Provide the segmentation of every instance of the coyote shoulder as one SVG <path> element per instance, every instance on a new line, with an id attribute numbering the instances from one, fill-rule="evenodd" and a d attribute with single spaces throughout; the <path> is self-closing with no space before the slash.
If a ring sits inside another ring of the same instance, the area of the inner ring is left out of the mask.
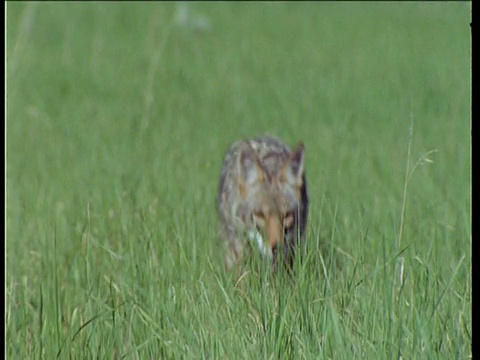
<path id="1" fill-rule="evenodd" d="M 269 136 L 236 142 L 231 145 L 225 156 L 219 182 L 217 204 L 220 223 L 220 234 L 225 246 L 225 264 L 228 270 L 239 262 L 252 241 L 253 248 L 258 248 L 264 256 L 271 258 L 274 266 L 277 261 L 278 253 L 282 254 L 287 265 L 292 266 L 296 246 L 305 231 L 308 207 L 307 187 L 304 172 L 304 146 L 301 142 L 292 150 L 279 140 Z"/>

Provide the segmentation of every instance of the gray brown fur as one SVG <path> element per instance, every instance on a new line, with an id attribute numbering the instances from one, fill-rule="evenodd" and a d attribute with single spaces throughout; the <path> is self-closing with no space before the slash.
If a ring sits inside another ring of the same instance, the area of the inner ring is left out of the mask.
<path id="1" fill-rule="evenodd" d="M 245 252 L 248 242 L 248 234 L 252 231 L 258 231 L 260 238 L 265 244 L 275 265 L 277 257 L 277 245 L 282 245 L 284 258 L 288 264 L 292 264 L 297 242 L 303 237 L 307 220 L 308 204 L 307 188 L 303 166 L 304 162 L 304 146 L 300 143 L 293 151 L 279 140 L 269 136 L 236 142 L 231 145 L 225 156 L 219 182 L 217 205 L 220 222 L 220 236 L 224 242 L 225 248 L 225 265 L 229 269 L 238 264 Z"/>

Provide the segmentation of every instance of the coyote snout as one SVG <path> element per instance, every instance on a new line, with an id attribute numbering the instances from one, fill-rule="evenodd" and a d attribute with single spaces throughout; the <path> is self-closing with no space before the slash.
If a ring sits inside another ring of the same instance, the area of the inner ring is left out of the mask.
<path id="1" fill-rule="evenodd" d="M 274 137 L 262 137 L 256 139 L 236 142 L 229 149 L 225 157 L 220 179 L 217 203 L 220 220 L 220 235 L 225 241 L 226 252 L 225 263 L 229 269 L 241 260 L 248 239 L 255 244 L 263 255 L 271 258 L 275 264 L 280 247 L 284 259 L 288 265 L 292 265 L 296 243 L 303 235 L 306 223 L 308 204 L 308 199 L 304 171 L 304 146 L 300 143 L 293 151 Z"/>

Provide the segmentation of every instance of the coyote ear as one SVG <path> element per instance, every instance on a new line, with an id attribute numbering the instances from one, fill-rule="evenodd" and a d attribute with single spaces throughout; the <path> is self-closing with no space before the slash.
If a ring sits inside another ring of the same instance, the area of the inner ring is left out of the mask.
<path id="1" fill-rule="evenodd" d="M 289 158 L 283 167 L 282 172 L 282 180 L 287 182 L 290 184 L 300 186 L 302 185 L 302 180 L 304 164 L 304 144 L 300 143 L 292 152 Z"/>
<path id="2" fill-rule="evenodd" d="M 246 144 L 241 150 L 238 158 L 237 167 L 239 178 L 238 177 L 239 186 L 244 188 L 248 186 L 252 185 L 257 182 L 263 182 L 264 178 L 264 173 L 262 168 L 259 162 L 258 158 L 251 147 Z"/>

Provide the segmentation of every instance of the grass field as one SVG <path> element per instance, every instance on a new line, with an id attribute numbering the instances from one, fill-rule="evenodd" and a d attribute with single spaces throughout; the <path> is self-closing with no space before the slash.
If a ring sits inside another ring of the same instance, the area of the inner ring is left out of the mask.
<path id="1" fill-rule="evenodd" d="M 7 3 L 6 236 L 6 357 L 13 359 L 278 359 L 468 359 L 471 355 L 471 118 L 471 3 L 154 3 L 27 3 Z M 273 277 L 265 263 L 255 257 L 240 280 L 223 269 L 215 206 L 217 182 L 225 150 L 232 141 L 266 133 L 274 134 L 291 145 L 304 141 L 310 202 L 307 237 L 293 279 L 281 272 Z"/>

